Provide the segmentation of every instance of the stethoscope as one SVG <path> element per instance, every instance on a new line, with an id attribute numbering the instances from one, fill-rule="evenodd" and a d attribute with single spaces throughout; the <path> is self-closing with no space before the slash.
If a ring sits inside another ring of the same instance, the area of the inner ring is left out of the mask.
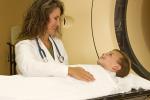
<path id="1" fill-rule="evenodd" d="M 38 38 L 36 38 L 36 42 L 38 47 L 39 53 L 44 62 L 48 62 L 48 58 L 47 60 L 46 54 L 42 48 L 41 47 L 39 43 Z M 58 59 L 60 63 L 63 63 L 64 62 L 64 58 L 61 54 L 58 48 L 58 47 L 53 39 L 50 37 L 50 38 L 55 46 L 56 49 L 58 54 Z M 50 41 L 50 40 L 49 39 L 49 41 Z"/>

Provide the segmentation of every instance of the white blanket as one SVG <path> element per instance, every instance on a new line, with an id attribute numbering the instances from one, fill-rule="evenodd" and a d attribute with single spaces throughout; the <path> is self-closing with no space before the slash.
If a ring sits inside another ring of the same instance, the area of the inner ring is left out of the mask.
<path id="1" fill-rule="evenodd" d="M 100 66 L 98 65 L 84 65 L 84 68 L 92 73 L 96 79 L 94 82 L 85 82 L 77 80 L 68 76 L 69 77 L 25 77 L 20 75 L 10 76 L 5 76 L 1 75 L 0 78 L 0 100 L 76 100 L 87 99 L 97 97 L 118 93 L 126 92 L 131 90 L 131 88 L 137 88 L 141 87 L 145 89 L 150 89 L 150 81 L 148 81 L 132 74 L 129 75 L 125 78 L 117 78 L 113 79 L 109 73 Z"/>

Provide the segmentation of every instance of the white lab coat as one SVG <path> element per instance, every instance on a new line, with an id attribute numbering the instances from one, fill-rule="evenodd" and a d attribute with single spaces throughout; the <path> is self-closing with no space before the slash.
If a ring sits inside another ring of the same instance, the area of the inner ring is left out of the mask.
<path id="1" fill-rule="evenodd" d="M 17 66 L 17 69 L 20 74 L 27 76 L 61 76 L 63 77 L 68 75 L 68 67 L 67 62 L 68 64 L 68 59 L 67 54 L 65 50 L 61 40 L 57 38 L 53 38 L 61 54 L 64 58 L 64 62 L 63 63 L 59 63 L 58 57 L 58 53 L 55 46 L 53 42 L 52 42 L 54 54 L 55 60 L 53 58 L 49 52 L 48 50 L 40 39 L 41 38 L 38 38 L 39 44 L 44 51 L 47 57 L 48 61 L 49 62 L 44 62 L 39 53 L 39 50 L 35 39 L 33 40 L 23 40 L 19 42 L 15 45 L 15 52 L 16 58 L 15 58 Z M 50 39 L 49 37 L 50 41 L 53 41 Z"/>

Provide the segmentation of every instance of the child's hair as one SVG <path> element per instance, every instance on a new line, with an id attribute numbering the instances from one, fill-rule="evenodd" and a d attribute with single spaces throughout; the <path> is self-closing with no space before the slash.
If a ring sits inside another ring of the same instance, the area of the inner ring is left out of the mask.
<path id="1" fill-rule="evenodd" d="M 119 52 L 122 56 L 119 60 L 118 63 L 120 64 L 121 68 L 120 70 L 116 72 L 116 76 L 120 77 L 124 77 L 128 75 L 130 71 L 131 64 L 131 60 L 130 59 L 127 55 L 127 53 L 126 55 L 123 51 L 116 49 L 112 50 L 115 51 Z"/>

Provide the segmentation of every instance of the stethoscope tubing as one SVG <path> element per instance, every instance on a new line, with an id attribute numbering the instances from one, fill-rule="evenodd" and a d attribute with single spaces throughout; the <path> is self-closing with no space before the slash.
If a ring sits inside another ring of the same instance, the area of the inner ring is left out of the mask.
<path id="1" fill-rule="evenodd" d="M 47 56 L 46 55 L 44 51 L 40 46 L 38 40 L 38 38 L 36 38 L 36 42 L 38 47 L 39 53 L 42 59 L 45 59 L 43 58 Z"/>
<path id="2" fill-rule="evenodd" d="M 39 43 L 38 38 L 36 38 L 36 41 L 38 48 L 39 53 L 41 57 L 44 61 L 45 62 L 49 61 L 48 60 L 46 56 L 46 54 L 42 48 L 41 47 Z M 58 53 L 58 59 L 60 63 L 63 63 L 64 59 L 64 58 L 61 54 L 56 43 L 55 42 L 52 38 L 53 37 L 50 37 L 55 46 L 56 49 Z"/>
<path id="3" fill-rule="evenodd" d="M 51 39 L 53 42 L 55 46 L 59 56 L 61 56 L 61 54 L 58 48 L 58 47 L 53 39 L 51 37 Z"/>

